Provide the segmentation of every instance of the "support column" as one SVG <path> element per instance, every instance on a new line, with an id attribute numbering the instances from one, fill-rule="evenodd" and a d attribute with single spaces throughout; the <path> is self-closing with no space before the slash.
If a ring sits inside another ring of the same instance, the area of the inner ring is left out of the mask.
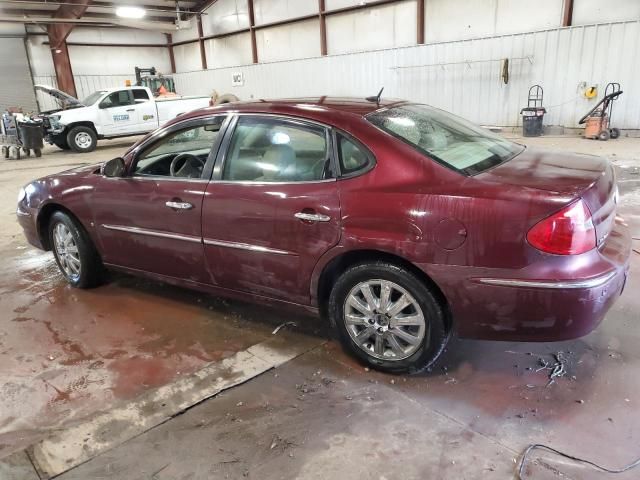
<path id="1" fill-rule="evenodd" d="M 563 12 L 562 25 L 564 27 L 571 26 L 572 24 L 573 10 L 573 0 L 564 0 Z"/>
<path id="2" fill-rule="evenodd" d="M 197 15 L 198 40 L 199 44 L 201 60 L 202 69 L 205 70 L 207 69 L 207 63 L 206 52 L 204 43 L 203 34 L 202 20 L 201 15 Z"/>
<path id="3" fill-rule="evenodd" d="M 326 28 L 325 5 L 325 0 L 318 0 L 319 12 L 320 37 L 321 56 L 327 56 L 327 43 Z"/>
<path id="4" fill-rule="evenodd" d="M 253 63 L 258 63 L 257 45 L 255 29 L 254 4 L 253 0 L 248 0 L 248 11 L 250 27 L 251 46 L 252 52 L 252 59 Z"/>
<path id="5" fill-rule="evenodd" d="M 48 26 L 47 30 L 58 87 L 61 90 L 77 98 L 77 94 L 66 40 L 73 28 L 73 24 L 56 23 Z M 52 18 L 61 19 L 76 19 L 81 18 L 91 0 L 67 0 L 67 2 L 59 7 L 54 14 Z"/>
<path id="6" fill-rule="evenodd" d="M 417 0 L 417 44 L 425 44 L 425 0 Z"/>
<path id="7" fill-rule="evenodd" d="M 166 34 L 168 52 L 170 61 L 171 73 L 174 74 L 176 73 L 176 69 L 174 52 L 173 45 L 172 34 L 168 33 Z"/>

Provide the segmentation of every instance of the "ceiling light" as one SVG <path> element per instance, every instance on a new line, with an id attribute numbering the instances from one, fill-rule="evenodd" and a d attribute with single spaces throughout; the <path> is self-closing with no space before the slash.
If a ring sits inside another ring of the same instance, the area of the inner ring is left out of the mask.
<path id="1" fill-rule="evenodd" d="M 120 17 L 126 18 L 137 19 L 143 18 L 146 14 L 146 12 L 143 8 L 131 6 L 124 6 L 116 8 L 116 15 Z"/>

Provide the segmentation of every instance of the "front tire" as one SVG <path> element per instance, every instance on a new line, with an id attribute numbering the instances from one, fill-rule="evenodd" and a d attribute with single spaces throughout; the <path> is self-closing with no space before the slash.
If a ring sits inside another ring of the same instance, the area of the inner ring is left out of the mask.
<path id="1" fill-rule="evenodd" d="M 363 362 L 379 370 L 394 373 L 419 373 L 430 367 L 444 350 L 449 338 L 445 323 L 445 312 L 428 286 L 411 272 L 395 264 L 384 262 L 367 262 L 350 267 L 339 277 L 330 294 L 328 310 L 331 321 L 337 328 L 341 341 L 347 350 Z"/>
<path id="2" fill-rule="evenodd" d="M 69 284 L 78 288 L 90 288 L 99 285 L 103 276 L 103 267 L 99 256 L 90 238 L 82 226 L 72 217 L 61 211 L 57 211 L 52 216 L 49 222 L 49 238 L 56 262 L 61 272 Z"/>
<path id="3" fill-rule="evenodd" d="M 76 152 L 81 153 L 86 153 L 94 151 L 97 145 L 97 135 L 93 129 L 85 126 L 78 126 L 71 129 L 68 133 L 66 139 L 70 148 Z"/>

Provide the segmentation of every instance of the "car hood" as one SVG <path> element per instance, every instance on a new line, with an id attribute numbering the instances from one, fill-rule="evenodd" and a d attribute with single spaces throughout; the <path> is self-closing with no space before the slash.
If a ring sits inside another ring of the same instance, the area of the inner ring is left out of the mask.
<path id="1" fill-rule="evenodd" d="M 593 185 L 611 169 L 608 160 L 596 156 L 561 152 L 528 147 L 511 160 L 476 176 L 477 179 L 536 189 L 574 197 L 579 195 Z"/>
<path id="2" fill-rule="evenodd" d="M 62 108 L 66 108 L 80 106 L 84 106 L 78 99 L 56 88 L 50 86 L 44 85 L 35 85 L 34 88 L 39 91 L 46 93 L 53 97 Z"/>

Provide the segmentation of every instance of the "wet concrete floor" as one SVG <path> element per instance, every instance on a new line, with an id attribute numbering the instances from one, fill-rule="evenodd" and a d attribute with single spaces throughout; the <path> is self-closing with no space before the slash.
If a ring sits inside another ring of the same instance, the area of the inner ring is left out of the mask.
<path id="1" fill-rule="evenodd" d="M 364 369 L 332 341 L 281 367 L 196 406 L 188 412 L 61 476 L 64 480 L 94 478 L 148 479 L 269 478 L 513 478 L 516 460 L 525 446 L 538 441 L 611 467 L 619 466 L 640 457 L 640 352 L 640 296 L 640 253 L 633 254 L 627 289 L 597 331 L 576 341 L 540 344 L 454 340 L 433 372 L 413 377 L 391 376 Z M 321 321 L 216 298 L 116 274 L 111 282 L 93 291 L 69 289 L 57 274 L 51 255 L 32 250 L 18 237 L 0 238 L 0 308 L 0 458 L 51 431 L 130 399 L 268 338 L 275 325 L 292 319 L 310 335 L 327 332 Z M 640 162 L 636 157 L 620 158 L 611 158 L 617 166 L 622 200 L 619 212 L 629 221 L 635 238 L 640 238 Z M 587 479 L 610 478 L 546 455 L 543 463 L 529 467 L 531 479 Z M 540 370 L 542 359 L 551 363 L 559 351 L 565 357 L 568 374 L 548 386 L 549 370 Z M 640 478 L 638 470 L 614 478 Z M 0 193 L 10 189 L 4 186 L 0 168 Z M 625 139 L 620 148 L 629 148 L 632 139 Z"/>

